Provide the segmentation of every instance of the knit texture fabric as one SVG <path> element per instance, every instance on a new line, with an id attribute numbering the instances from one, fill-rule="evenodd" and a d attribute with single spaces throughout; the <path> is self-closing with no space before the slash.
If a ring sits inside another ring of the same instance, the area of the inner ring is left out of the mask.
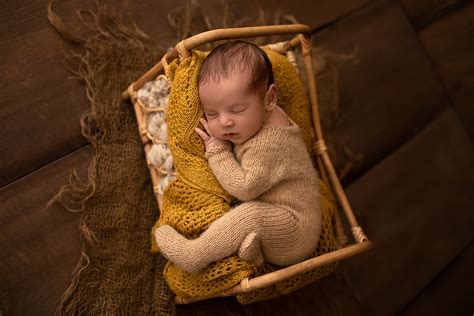
<path id="1" fill-rule="evenodd" d="M 273 298 L 290 293 L 298 289 L 334 272 L 337 267 L 337 263 L 333 263 L 327 265 L 321 266 L 305 273 L 276 283 L 267 287 L 247 293 L 238 294 L 237 298 L 240 303 L 247 304 Z M 334 251 L 340 248 L 338 243 L 334 236 L 333 217 L 336 210 L 335 203 L 328 189 L 323 181 L 319 179 L 320 183 L 320 203 L 322 219 L 322 224 L 321 231 L 317 248 L 310 257 L 316 257 L 322 254 Z M 273 272 L 277 269 L 274 265 L 267 263 L 263 263 L 265 264 L 257 269 L 256 276 Z"/>
<path id="2" fill-rule="evenodd" d="M 234 149 L 235 154 L 226 146 L 222 146 L 220 150 L 206 153 L 211 168 L 218 181 L 224 188 L 228 192 L 241 201 L 252 201 L 256 200 L 264 203 L 246 202 L 231 211 L 238 214 L 237 210 L 249 208 L 253 211 L 244 217 L 248 220 L 256 219 L 255 228 L 247 233 L 256 232 L 261 243 L 262 254 L 268 262 L 283 266 L 293 264 L 306 259 L 315 248 L 318 240 L 321 226 L 321 211 L 319 205 L 319 188 L 318 175 L 313 166 L 301 136 L 299 127 L 292 122 L 290 126 L 284 127 L 278 127 L 265 125 L 257 134 L 242 145 L 236 145 Z"/>
<path id="3" fill-rule="evenodd" d="M 87 38 L 83 39 L 66 29 L 60 18 L 53 11 L 49 12 L 50 21 L 64 38 L 77 44 L 74 50 L 67 50 L 70 69 L 78 79 L 84 82 L 85 92 L 91 105 L 81 118 L 82 132 L 95 151 L 89 168 L 87 181 L 82 181 L 73 176 L 70 183 L 62 187 L 55 199 L 73 211 L 82 211 L 79 228 L 83 243 L 81 252 L 77 254 L 80 258 L 73 272 L 70 285 L 64 293 L 56 311 L 58 315 L 170 315 L 174 314 L 172 295 L 161 273 L 166 261 L 163 257 L 150 253 L 149 231 L 156 221 L 158 211 L 143 150 L 143 145 L 137 132 L 136 118 L 130 103 L 121 100 L 121 91 L 150 67 L 164 52 L 140 30 L 124 21 L 108 8 L 100 6 L 96 12 L 81 9 L 81 13 L 96 23 L 88 24 L 86 29 L 94 32 Z"/>
<path id="4" fill-rule="evenodd" d="M 196 238 L 209 227 L 209 225 L 229 210 L 233 197 L 223 189 L 215 178 L 205 157 L 205 145 L 193 129 L 199 125 L 199 119 L 203 114 L 198 94 L 197 78 L 201 64 L 205 57 L 205 53 L 194 51 L 186 58 L 178 59 L 170 64 L 169 77 L 172 82 L 172 88 L 167 116 L 169 129 L 169 141 L 178 174 L 177 179 L 170 184 L 164 193 L 162 210 L 158 221 L 152 231 L 153 251 L 159 250 L 153 236 L 156 228 L 166 223 L 188 239 Z M 209 265 L 202 271 L 196 274 L 187 272 L 169 261 L 162 272 L 171 289 L 181 297 L 194 297 L 220 293 L 239 283 L 243 278 L 262 274 L 277 269 L 267 263 L 259 268 L 232 255 Z M 275 82 L 279 90 L 279 103 L 292 120 L 300 127 L 304 142 L 309 152 L 311 151 L 311 121 L 308 101 L 300 78 L 287 58 L 279 54 L 267 51 L 274 70 Z M 288 293 L 333 271 L 336 265 L 330 265 L 282 282 L 278 285 L 261 290 L 239 295 L 238 298 L 243 304 L 279 295 L 281 293 Z M 317 248 L 313 255 L 324 253 L 338 248 L 332 229 L 332 216 L 335 206 L 321 183 L 322 192 L 326 195 L 321 196 L 320 205 L 322 212 L 322 234 Z"/>
<path id="5" fill-rule="evenodd" d="M 238 252 L 239 257 L 246 261 L 258 261 L 262 258 L 271 263 L 281 266 L 287 266 L 304 260 L 313 252 L 316 247 L 321 227 L 321 214 L 319 204 L 319 187 L 318 176 L 299 133 L 299 128 L 292 122 L 292 126 L 278 127 L 265 125 L 257 134 L 243 144 L 234 146 L 235 155 L 229 143 L 216 146 L 206 152 L 210 167 L 222 187 L 239 200 L 245 202 L 233 208 L 211 224 L 199 238 L 188 240 L 178 233 L 170 226 L 163 226 L 156 230 L 155 236 L 162 253 L 181 268 L 194 273 L 198 272 L 210 263 L 222 259 Z"/>

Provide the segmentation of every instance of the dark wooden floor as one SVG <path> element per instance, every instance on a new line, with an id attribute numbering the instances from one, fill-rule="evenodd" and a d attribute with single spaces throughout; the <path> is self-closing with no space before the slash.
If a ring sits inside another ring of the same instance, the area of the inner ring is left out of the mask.
<path id="1" fill-rule="evenodd" d="M 278 11 L 291 14 L 315 29 L 314 42 L 321 51 L 329 52 L 331 61 L 337 71 L 339 114 L 328 127 L 325 134 L 340 141 L 358 157 L 344 180 L 349 198 L 364 228 L 377 247 L 369 253 L 345 262 L 340 272 L 353 290 L 362 315 L 471 315 L 474 311 L 474 229 L 474 75 L 474 3 L 470 1 L 407 0 L 393 1 L 355 0 L 331 1 L 287 0 L 277 1 L 238 1 L 236 16 L 257 16 L 259 6 L 267 11 L 267 20 Z M 61 39 L 49 25 L 46 16 L 47 0 L 23 2 L 8 0 L 0 8 L 0 123 L 0 242 L 2 253 L 0 264 L 0 315 L 50 315 L 69 283 L 71 272 L 80 255 L 79 214 L 67 212 L 57 205 L 44 209 L 45 204 L 75 169 L 85 176 L 92 151 L 80 132 L 79 117 L 88 107 L 82 84 L 69 78 L 60 49 Z M 166 19 L 167 12 L 186 1 L 152 1 L 124 0 L 116 4 L 118 11 L 128 10 L 133 20 L 146 32 L 165 45 L 174 45 L 172 30 Z M 251 307 L 226 307 L 235 314 L 313 314 L 309 304 L 314 285 L 284 299 L 271 310 L 270 304 Z M 73 28 L 80 29 L 74 10 L 85 7 L 94 8 L 93 1 L 52 1 L 53 9 Z M 219 307 L 230 302 L 217 300 L 213 303 L 179 308 L 177 313 L 190 314 L 200 309 L 202 314 L 218 314 Z M 200 0 L 203 7 L 219 13 L 218 1 Z M 353 159 L 348 156 L 334 158 L 339 171 Z M 358 314 L 347 306 L 343 314 Z"/>

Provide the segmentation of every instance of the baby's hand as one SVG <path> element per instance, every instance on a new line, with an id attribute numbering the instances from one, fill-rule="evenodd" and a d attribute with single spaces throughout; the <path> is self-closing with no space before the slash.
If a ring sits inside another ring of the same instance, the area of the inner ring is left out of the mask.
<path id="1" fill-rule="evenodd" d="M 207 151 L 208 151 L 215 146 L 228 143 L 224 140 L 221 140 L 217 138 L 212 134 L 210 130 L 207 122 L 206 119 L 202 118 L 201 117 L 200 121 L 203 126 L 205 130 L 205 132 L 202 130 L 196 127 L 195 130 L 198 135 L 202 138 L 205 144 L 206 150 Z"/>

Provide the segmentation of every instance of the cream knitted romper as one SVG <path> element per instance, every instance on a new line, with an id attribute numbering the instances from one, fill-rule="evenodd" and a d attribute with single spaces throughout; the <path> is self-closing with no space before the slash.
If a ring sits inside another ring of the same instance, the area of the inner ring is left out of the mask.
<path id="1" fill-rule="evenodd" d="M 237 253 L 240 258 L 260 265 L 264 260 L 280 266 L 290 265 L 306 259 L 316 248 L 321 228 L 321 213 L 319 201 L 319 180 L 300 134 L 298 126 L 293 121 L 289 127 L 279 127 L 264 125 L 258 133 L 242 145 L 235 145 L 233 153 L 230 145 L 218 145 L 205 154 L 214 175 L 225 190 L 242 202 L 214 222 L 196 239 L 187 239 L 170 226 L 164 225 L 155 230 L 156 241 L 163 255 L 180 267 L 190 272 L 198 272 L 210 263 Z"/>

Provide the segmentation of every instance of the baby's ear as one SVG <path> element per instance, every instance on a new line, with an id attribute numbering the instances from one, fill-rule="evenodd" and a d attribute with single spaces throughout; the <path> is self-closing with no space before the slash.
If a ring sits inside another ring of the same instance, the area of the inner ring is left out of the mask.
<path id="1" fill-rule="evenodd" d="M 276 86 L 275 84 L 271 84 L 268 89 L 266 93 L 266 99 L 265 97 L 266 106 L 267 110 L 272 110 L 276 107 L 278 102 Z"/>

